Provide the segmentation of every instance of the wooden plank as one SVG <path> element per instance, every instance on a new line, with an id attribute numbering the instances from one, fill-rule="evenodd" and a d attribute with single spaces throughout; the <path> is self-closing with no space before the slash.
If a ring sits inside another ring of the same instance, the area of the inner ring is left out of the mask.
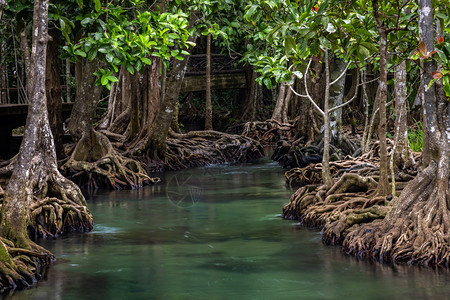
<path id="1" fill-rule="evenodd" d="M 211 76 L 211 89 L 242 89 L 246 87 L 246 81 L 245 74 L 241 73 L 242 74 L 219 74 Z M 204 76 L 189 76 L 184 78 L 181 89 L 181 92 L 185 92 L 204 91 L 206 88 L 206 81 Z"/>

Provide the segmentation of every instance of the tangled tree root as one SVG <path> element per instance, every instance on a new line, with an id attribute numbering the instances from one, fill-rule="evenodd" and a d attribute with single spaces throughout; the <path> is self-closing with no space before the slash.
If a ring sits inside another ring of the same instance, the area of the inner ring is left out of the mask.
<path id="1" fill-rule="evenodd" d="M 259 142 L 264 145 L 275 145 L 278 141 L 283 140 L 291 140 L 295 138 L 295 126 L 287 123 L 281 123 L 272 119 L 264 121 L 252 122 L 248 122 L 244 125 L 244 129 L 242 135 L 249 137 Z"/>
<path id="2" fill-rule="evenodd" d="M 432 162 L 429 166 L 410 182 L 401 195 L 395 202 L 395 206 L 389 213 L 383 221 L 379 221 L 352 228 L 343 243 L 343 252 L 362 258 L 371 258 L 379 261 L 415 263 L 425 265 L 438 265 L 449 267 L 450 263 L 450 215 L 449 204 L 450 194 L 448 177 L 441 181 L 437 181 L 437 163 Z"/>
<path id="3" fill-rule="evenodd" d="M 93 130 L 88 134 L 84 135 L 78 143 L 68 161 L 61 166 L 61 172 L 68 178 L 72 180 L 82 188 L 91 189 L 105 188 L 120 189 L 135 188 L 152 183 L 159 182 L 159 178 L 150 178 L 141 163 L 133 159 L 125 157 L 115 150 L 106 136 Z"/>
<path id="4" fill-rule="evenodd" d="M 322 161 L 323 151 L 323 140 L 319 140 L 312 142 L 304 143 L 304 138 L 300 138 L 294 141 L 282 140 L 277 143 L 277 146 L 272 156 L 272 160 L 277 161 L 282 167 L 290 169 L 298 167 L 302 168 L 312 164 L 318 163 Z M 337 161 L 342 160 L 349 155 L 354 157 L 354 151 L 349 151 L 358 148 L 349 140 L 345 139 L 347 146 L 342 150 L 330 143 L 330 161 Z"/>
<path id="5" fill-rule="evenodd" d="M 33 240 L 39 237 L 47 238 L 52 237 L 57 237 L 65 232 L 71 232 L 75 231 L 82 232 L 90 231 L 93 226 L 93 218 L 86 206 L 86 202 L 79 188 L 72 182 L 55 170 L 48 175 L 46 182 L 43 180 L 39 187 L 35 187 L 32 204 L 28 207 L 29 210 L 27 222 L 27 234 Z M 3 202 L 4 192 L 0 187 L 0 202 Z"/>
<path id="6" fill-rule="evenodd" d="M 105 188 L 120 189 L 125 189 L 141 187 L 146 184 L 159 182 L 160 178 L 150 178 L 147 174 L 141 163 L 133 159 L 127 158 L 114 151 L 114 153 L 109 154 L 95 162 L 79 161 L 69 159 L 61 168 L 62 173 L 68 178 L 72 180 L 82 188 L 91 189 Z"/>
<path id="7" fill-rule="evenodd" d="M 31 249 L 16 248 L 12 242 L 4 238 L 0 238 L 0 294 L 18 289 L 24 289 L 34 285 L 42 276 L 45 272 L 49 264 L 54 261 L 54 257 L 50 252 L 35 244 L 34 243 Z"/>
<path id="8" fill-rule="evenodd" d="M 85 200 L 78 186 L 60 174 L 54 165 L 46 172 L 42 172 L 39 182 L 30 182 L 26 189 L 32 191 L 29 196 L 31 200 L 27 208 L 26 219 L 26 232 L 22 234 L 8 227 L 3 227 L 2 234 L 15 238 L 10 240 L 0 236 L 0 293 L 12 290 L 26 288 L 35 284 L 41 277 L 54 258 L 50 252 L 30 240 L 39 237 L 56 237 L 65 232 L 74 231 L 82 232 L 91 230 L 93 226 L 93 218 L 86 206 Z M 0 187 L 0 201 L 3 206 L 8 205 L 8 201 L 12 201 L 11 197 L 14 197 L 14 193 L 6 195 Z M 2 210 L 5 218 L 10 219 L 11 210 Z M 21 201 L 28 201 L 23 199 Z"/>
<path id="9" fill-rule="evenodd" d="M 167 141 L 167 152 L 166 159 L 164 163 L 166 170 L 174 170 L 220 163 L 236 163 L 249 162 L 257 160 L 264 156 L 262 147 L 259 143 L 252 139 L 241 135 L 233 135 L 215 131 L 193 131 L 186 134 L 178 134 L 171 132 L 171 137 Z"/>
<path id="10" fill-rule="evenodd" d="M 383 219 L 392 207 L 388 205 L 393 197 L 376 197 L 376 189 L 377 183 L 373 177 L 369 176 L 362 176 L 356 173 L 344 173 L 328 191 L 323 185 L 306 185 L 300 188 L 294 193 L 289 202 L 283 209 L 282 216 L 287 219 L 292 219 L 299 220 L 302 225 L 323 229 L 323 242 L 334 245 L 341 244 L 351 228 L 356 225 L 371 222 L 377 219 Z M 398 187 L 399 192 L 403 186 L 399 183 Z"/>
<path id="11" fill-rule="evenodd" d="M 303 168 L 293 168 L 285 173 L 286 181 L 286 185 L 293 187 L 301 187 L 307 185 L 317 185 L 322 184 L 322 163 L 312 164 Z M 378 174 L 378 167 L 366 161 L 359 159 L 353 159 L 351 160 L 347 160 L 332 162 L 330 162 L 330 170 L 331 174 L 335 179 L 346 173 L 352 173 L 364 176 L 370 176 Z"/>

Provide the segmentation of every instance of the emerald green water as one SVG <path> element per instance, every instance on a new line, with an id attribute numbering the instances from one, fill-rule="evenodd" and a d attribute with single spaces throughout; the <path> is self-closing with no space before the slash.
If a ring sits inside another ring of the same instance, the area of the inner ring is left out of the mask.
<path id="1" fill-rule="evenodd" d="M 56 255 L 58 261 L 50 269 L 45 279 L 35 288 L 13 294 L 12 299 L 450 299 L 450 276 L 448 272 L 405 266 L 395 267 L 362 261 L 342 255 L 338 247 L 323 246 L 319 232 L 306 229 L 294 230 L 295 222 L 282 220 L 279 216 L 282 207 L 293 193 L 284 187 L 283 172 L 275 163 L 265 161 L 254 165 L 209 167 L 166 174 L 162 184 L 133 191 L 100 192 L 87 197 L 89 207 L 95 219 L 94 231 L 86 234 L 71 234 L 57 240 L 48 240 L 41 243 Z"/>

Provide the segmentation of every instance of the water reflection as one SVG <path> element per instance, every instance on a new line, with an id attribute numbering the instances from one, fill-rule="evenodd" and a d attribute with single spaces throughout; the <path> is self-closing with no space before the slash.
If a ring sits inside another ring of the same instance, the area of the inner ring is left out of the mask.
<path id="1" fill-rule="evenodd" d="M 320 232 L 303 228 L 294 230 L 293 222 L 280 220 L 279 215 L 282 205 L 288 201 L 291 191 L 285 190 L 282 170 L 273 163 L 265 162 L 257 165 L 235 166 L 218 166 L 165 174 L 162 184 L 131 191 L 99 192 L 87 196 L 89 207 L 95 218 L 95 227 L 91 233 L 68 235 L 59 240 L 51 240 L 43 242 L 59 259 L 37 288 L 14 294 L 13 299 L 379 299 L 387 297 L 394 299 L 445 299 L 450 295 L 449 274 L 416 267 L 385 265 L 357 260 L 341 254 L 339 248 L 322 246 Z"/>

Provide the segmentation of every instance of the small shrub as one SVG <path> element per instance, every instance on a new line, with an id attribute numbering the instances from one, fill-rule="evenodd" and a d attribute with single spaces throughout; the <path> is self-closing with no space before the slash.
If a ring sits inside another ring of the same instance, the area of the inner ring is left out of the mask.
<path id="1" fill-rule="evenodd" d="M 415 152 L 419 152 L 423 151 L 423 124 L 420 122 L 416 122 L 414 128 L 410 129 L 408 129 L 408 139 L 411 149 Z"/>

